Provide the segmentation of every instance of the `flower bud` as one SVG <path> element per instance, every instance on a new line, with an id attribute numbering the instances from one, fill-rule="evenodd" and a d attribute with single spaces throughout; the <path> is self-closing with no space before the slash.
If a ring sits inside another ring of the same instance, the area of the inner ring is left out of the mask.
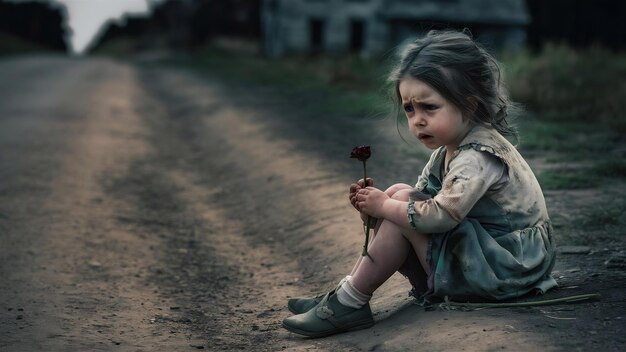
<path id="1" fill-rule="evenodd" d="M 359 160 L 360 161 L 366 161 L 371 155 L 371 153 L 370 146 L 356 146 L 358 147 L 354 147 L 351 153 L 350 158 L 355 158 Z"/>

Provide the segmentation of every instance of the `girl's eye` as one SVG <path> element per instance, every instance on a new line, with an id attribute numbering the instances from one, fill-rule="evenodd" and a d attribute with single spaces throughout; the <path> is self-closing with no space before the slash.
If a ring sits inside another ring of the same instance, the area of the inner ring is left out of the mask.
<path id="1" fill-rule="evenodd" d="M 427 111 L 433 111 L 437 109 L 438 107 L 436 105 L 428 104 L 423 104 L 423 109 Z"/>
<path id="2" fill-rule="evenodd" d="M 404 111 L 407 113 L 413 112 L 413 108 L 411 104 L 407 104 L 405 105 L 404 106 Z"/>

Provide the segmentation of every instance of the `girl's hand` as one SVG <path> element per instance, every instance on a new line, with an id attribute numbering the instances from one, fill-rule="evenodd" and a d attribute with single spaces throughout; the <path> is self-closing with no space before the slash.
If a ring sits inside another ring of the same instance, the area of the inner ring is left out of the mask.
<path id="1" fill-rule="evenodd" d="M 362 212 L 373 217 L 378 218 L 383 218 L 383 205 L 386 200 L 390 199 L 388 195 L 382 191 L 373 187 L 367 187 L 361 189 L 357 191 L 356 198 L 356 207 Z"/>
<path id="2" fill-rule="evenodd" d="M 359 207 L 357 205 L 356 196 L 357 192 L 365 187 L 364 185 L 364 181 L 365 180 L 361 179 L 355 183 L 351 184 L 349 190 L 349 198 L 350 202 L 354 208 L 358 211 L 361 211 Z M 369 186 L 373 186 L 373 179 L 369 178 L 367 178 L 368 187 Z"/>

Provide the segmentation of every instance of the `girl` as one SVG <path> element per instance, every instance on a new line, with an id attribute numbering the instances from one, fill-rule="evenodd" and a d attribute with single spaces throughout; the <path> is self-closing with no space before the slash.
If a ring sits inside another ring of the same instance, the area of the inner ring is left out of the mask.
<path id="1" fill-rule="evenodd" d="M 286 329 L 303 335 L 317 337 L 369 327 L 374 324 L 369 302 L 373 292 L 396 271 L 403 273 L 413 285 L 413 295 L 426 301 L 432 301 L 447 296 L 453 300 L 503 300 L 518 297 L 531 292 L 544 292 L 557 285 L 550 274 L 555 261 L 555 247 L 552 237 L 552 229 L 541 189 L 532 171 L 515 148 L 503 135 L 515 135 L 515 130 L 507 123 L 507 109 L 511 104 L 501 85 L 498 63 L 465 33 L 451 31 L 431 32 L 407 47 L 389 79 L 394 86 L 397 105 L 404 110 L 411 134 L 427 147 L 434 150 L 415 186 L 397 183 L 383 192 L 374 187 L 371 179 L 359 181 L 349 187 L 349 199 L 364 220 L 369 216 L 378 218 L 368 252 L 374 260 L 361 256 L 351 273 L 332 291 L 322 296 L 289 300 L 288 306 L 295 315 L 284 320 L 283 325 Z"/>

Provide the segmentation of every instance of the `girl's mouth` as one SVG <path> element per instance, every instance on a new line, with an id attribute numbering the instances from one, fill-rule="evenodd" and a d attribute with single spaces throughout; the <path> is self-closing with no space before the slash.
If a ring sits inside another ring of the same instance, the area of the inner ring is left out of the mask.
<path id="1" fill-rule="evenodd" d="M 419 133 L 417 137 L 418 139 L 419 140 L 423 142 L 431 140 L 434 137 L 431 135 L 426 134 L 422 133 Z"/>

